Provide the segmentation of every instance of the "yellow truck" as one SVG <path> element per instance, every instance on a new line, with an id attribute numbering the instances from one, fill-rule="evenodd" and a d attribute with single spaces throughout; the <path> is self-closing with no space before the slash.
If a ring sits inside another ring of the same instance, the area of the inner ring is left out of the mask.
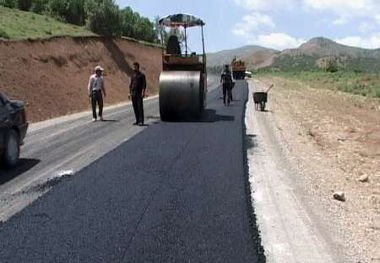
<path id="1" fill-rule="evenodd" d="M 231 63 L 231 66 L 234 80 L 235 79 L 244 79 L 246 74 L 246 67 L 245 62 L 241 60 L 236 60 L 238 59 L 234 58 Z"/>

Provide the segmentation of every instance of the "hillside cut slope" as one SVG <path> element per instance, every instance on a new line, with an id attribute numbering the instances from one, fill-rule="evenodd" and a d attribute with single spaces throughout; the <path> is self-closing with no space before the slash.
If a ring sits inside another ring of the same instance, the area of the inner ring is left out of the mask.
<path id="1" fill-rule="evenodd" d="M 122 102 L 128 99 L 130 77 L 132 73 L 132 63 L 138 61 L 141 65 L 142 71 L 146 74 L 149 93 L 155 93 L 158 89 L 158 81 L 162 66 L 161 51 L 159 47 L 145 45 L 135 41 L 124 39 L 117 40 L 98 37 L 57 37 L 52 39 L 21 41 L 0 41 L 0 90 L 12 98 L 19 99 L 26 102 L 28 119 L 34 122 L 88 109 L 90 106 L 87 91 L 87 85 L 89 77 L 93 72 L 95 66 L 100 65 L 105 68 L 105 76 L 107 92 L 106 104 L 112 104 Z"/>

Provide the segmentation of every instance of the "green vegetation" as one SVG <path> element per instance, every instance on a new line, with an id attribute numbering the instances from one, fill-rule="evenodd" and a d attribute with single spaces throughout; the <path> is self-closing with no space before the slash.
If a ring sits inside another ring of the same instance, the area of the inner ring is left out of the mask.
<path id="1" fill-rule="evenodd" d="M 368 97 L 376 98 L 380 98 L 380 74 L 368 73 L 342 72 L 344 71 L 332 73 L 328 72 L 307 72 L 278 72 L 274 73 L 264 72 L 258 73 L 259 76 L 276 76 L 292 80 L 300 81 L 311 86 L 315 88 L 326 88 L 351 93 Z"/>
<path id="2" fill-rule="evenodd" d="M 269 68 L 264 68 L 263 71 L 273 71 L 288 72 L 309 71 L 313 71 L 320 70 L 317 65 L 316 60 L 319 58 L 316 56 L 305 55 L 301 54 L 303 55 L 287 55 L 279 56 Z"/>
<path id="3" fill-rule="evenodd" d="M 86 36 L 95 35 L 84 27 L 67 24 L 60 22 L 55 19 L 45 16 L 29 12 L 20 11 L 15 9 L 11 9 L 0 6 L 0 37 L 7 39 L 17 39 L 40 38 L 50 37 L 54 35 L 81 36 Z"/>
<path id="4" fill-rule="evenodd" d="M 0 0 L 0 7 L 2 6 L 1 18 L 5 15 L 10 16 L 15 14 L 5 14 L 11 10 L 2 7 L 18 9 L 48 16 L 62 22 L 82 27 L 84 26 L 93 32 L 100 35 L 115 37 L 126 36 L 149 42 L 158 43 L 159 37 L 159 30 L 156 25 L 147 18 L 141 16 L 128 7 L 121 10 L 114 0 Z M 14 35 L 21 35 L 21 38 L 34 38 L 36 34 L 29 31 L 32 27 L 37 31 L 44 31 L 51 32 L 54 36 L 56 31 L 48 29 L 41 29 L 39 24 L 32 23 L 25 29 L 20 23 L 26 24 L 32 21 L 23 21 L 23 14 L 18 20 L 18 26 L 12 25 L 14 23 L 8 19 L 1 22 L 0 29 L 3 38 L 14 38 Z M 8 22 L 13 26 L 11 35 L 8 32 Z M 28 15 L 28 20 L 38 15 L 32 16 Z M 26 35 L 31 32 L 33 35 Z"/>
<path id="5" fill-rule="evenodd" d="M 318 72 L 322 71 L 333 72 L 341 71 L 350 72 L 356 72 L 375 73 L 380 72 L 380 58 L 372 57 L 366 57 L 332 56 L 322 57 L 318 55 L 294 54 L 285 54 L 276 58 L 271 66 L 264 68 L 260 69 L 260 71 L 267 72 L 298 72 L 303 71 Z"/>

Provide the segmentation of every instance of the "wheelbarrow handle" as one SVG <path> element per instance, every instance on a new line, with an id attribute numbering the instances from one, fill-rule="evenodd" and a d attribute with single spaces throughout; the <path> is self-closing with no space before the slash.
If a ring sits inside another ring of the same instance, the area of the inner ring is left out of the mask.
<path id="1" fill-rule="evenodd" d="M 266 93 L 268 93 L 270 89 L 272 89 L 274 85 L 275 84 L 271 84 L 269 88 L 267 89 Z"/>

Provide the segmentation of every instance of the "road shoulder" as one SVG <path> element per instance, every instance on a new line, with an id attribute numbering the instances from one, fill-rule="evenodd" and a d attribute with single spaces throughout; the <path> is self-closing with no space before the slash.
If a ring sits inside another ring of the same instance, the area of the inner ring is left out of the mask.
<path id="1" fill-rule="evenodd" d="M 263 112 L 255 111 L 252 96 L 253 88 L 259 83 L 251 81 L 250 86 L 249 101 L 247 105 L 245 122 L 247 130 L 248 148 L 248 156 L 250 180 L 252 192 L 253 205 L 255 210 L 265 252 L 268 262 L 335 262 L 331 245 L 324 235 L 323 230 L 319 229 L 319 223 L 304 205 L 305 193 L 300 190 L 296 182 L 298 176 L 297 172 L 284 157 L 287 153 L 281 138 L 273 124 L 270 112 Z"/>

